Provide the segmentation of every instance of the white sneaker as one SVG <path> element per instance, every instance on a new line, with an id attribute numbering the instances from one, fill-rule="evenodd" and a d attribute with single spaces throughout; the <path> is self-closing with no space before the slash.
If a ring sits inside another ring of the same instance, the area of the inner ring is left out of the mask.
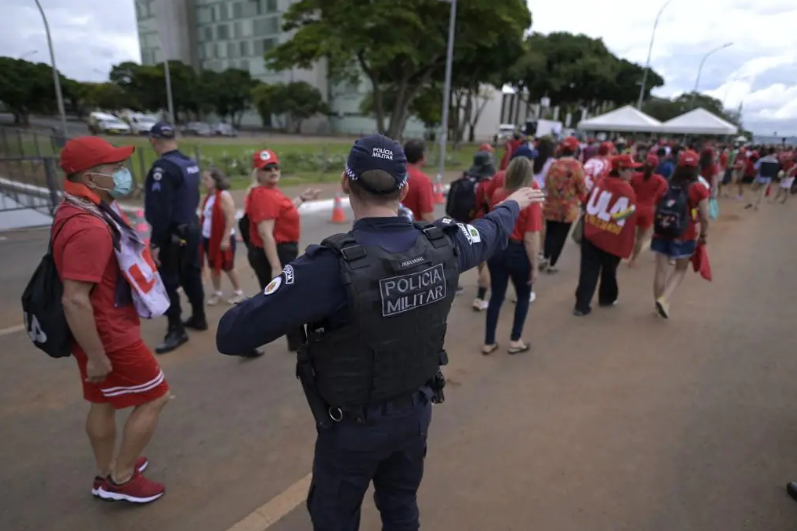
<path id="1" fill-rule="evenodd" d="M 486 310 L 489 306 L 489 302 L 487 300 L 479 299 L 481 298 L 477 298 L 473 301 L 472 306 L 475 311 L 482 311 Z"/>
<path id="2" fill-rule="evenodd" d="M 243 292 L 234 292 L 233 296 L 226 302 L 231 305 L 235 305 L 241 302 L 245 299 Z"/>
<path id="3" fill-rule="evenodd" d="M 213 306 L 217 305 L 220 301 L 222 296 L 222 292 L 216 292 L 207 299 L 207 305 L 209 306 Z"/>
<path id="4" fill-rule="evenodd" d="M 536 292 L 532 291 L 530 294 L 529 302 L 532 303 L 536 300 Z"/>

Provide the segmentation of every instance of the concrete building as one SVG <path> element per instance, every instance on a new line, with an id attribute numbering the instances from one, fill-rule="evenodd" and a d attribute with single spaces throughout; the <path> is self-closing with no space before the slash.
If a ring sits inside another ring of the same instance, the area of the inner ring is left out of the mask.
<path id="1" fill-rule="evenodd" d="M 355 84 L 329 82 L 325 61 L 320 61 L 310 70 L 296 69 L 285 72 L 275 72 L 267 69 L 263 57 L 265 52 L 290 38 L 291 34 L 282 31 L 281 16 L 295 0 L 135 0 L 142 63 L 148 65 L 160 64 L 168 57 L 191 65 L 198 70 L 222 71 L 228 68 L 240 68 L 249 71 L 254 78 L 267 83 L 287 83 L 293 81 L 305 81 L 318 89 L 329 105 L 331 112 L 329 117 L 317 117 L 302 124 L 304 132 L 318 134 L 330 133 L 367 134 L 376 131 L 375 118 L 360 114 L 361 101 L 370 91 L 370 80 L 364 76 Z M 423 137 L 425 126 L 418 120 L 410 117 L 405 128 L 405 137 Z M 253 110 L 244 116 L 242 123 L 246 125 L 260 125 L 262 120 Z M 496 131 L 484 132 L 480 126 L 479 137 L 488 138 Z M 492 105 L 488 116 L 496 114 Z"/>

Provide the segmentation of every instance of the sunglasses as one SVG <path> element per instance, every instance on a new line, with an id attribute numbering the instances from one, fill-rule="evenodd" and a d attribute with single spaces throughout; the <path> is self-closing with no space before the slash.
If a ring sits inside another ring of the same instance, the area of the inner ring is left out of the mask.
<path id="1" fill-rule="evenodd" d="M 279 171 L 280 169 L 280 165 L 278 164 L 267 164 L 261 169 L 264 171 Z"/>

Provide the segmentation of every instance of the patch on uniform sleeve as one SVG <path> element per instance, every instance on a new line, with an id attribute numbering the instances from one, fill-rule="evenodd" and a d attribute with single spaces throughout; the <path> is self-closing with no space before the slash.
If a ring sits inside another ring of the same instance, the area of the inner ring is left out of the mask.
<path id="1" fill-rule="evenodd" d="M 468 224 L 469 225 L 466 225 L 467 230 L 471 237 L 472 241 L 472 243 L 477 243 L 481 242 L 480 234 L 476 228 L 472 225 Z"/>
<path id="2" fill-rule="evenodd" d="M 285 283 L 286 285 L 290 285 L 294 283 L 294 268 L 290 265 L 286 265 L 283 270 L 283 274 L 285 277 Z"/>
<path id="3" fill-rule="evenodd" d="M 461 232 L 468 242 L 469 245 L 473 245 L 473 241 L 472 236 L 469 230 L 466 226 L 466 225 L 461 223 L 457 223 L 457 225 L 460 229 Z"/>
<path id="4" fill-rule="evenodd" d="M 390 317 L 444 300 L 447 294 L 447 286 L 443 264 L 438 264 L 421 271 L 379 280 L 379 284 L 383 317 Z"/>
<path id="5" fill-rule="evenodd" d="M 153 172 L 153 180 L 157 182 L 161 180 L 163 176 L 163 172 L 161 168 L 156 168 Z"/>
<path id="6" fill-rule="evenodd" d="M 442 223 L 446 225 L 453 223 L 453 221 L 451 218 L 445 217 L 441 219 L 441 223 Z"/>
<path id="7" fill-rule="evenodd" d="M 278 290 L 282 284 L 282 276 L 278 276 L 273 279 L 265 288 L 263 293 L 267 296 L 272 294 Z"/>

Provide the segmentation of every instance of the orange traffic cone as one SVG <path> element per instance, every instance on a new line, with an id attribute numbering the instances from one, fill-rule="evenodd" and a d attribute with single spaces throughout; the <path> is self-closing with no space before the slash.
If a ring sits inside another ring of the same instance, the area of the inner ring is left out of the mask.
<path id="1" fill-rule="evenodd" d="M 335 197 L 333 206 L 331 222 L 339 224 L 342 223 L 346 223 L 346 215 L 342 205 L 341 195 L 339 191 Z"/>
<path id="2" fill-rule="evenodd" d="M 437 204 L 445 204 L 444 189 L 442 182 L 442 178 L 438 175 L 437 181 L 435 185 L 435 200 Z"/>
<path id="3" fill-rule="evenodd" d="M 150 228 L 148 224 L 145 219 L 144 212 L 142 209 L 136 211 L 135 229 L 144 244 L 148 246 L 150 235 Z"/>

